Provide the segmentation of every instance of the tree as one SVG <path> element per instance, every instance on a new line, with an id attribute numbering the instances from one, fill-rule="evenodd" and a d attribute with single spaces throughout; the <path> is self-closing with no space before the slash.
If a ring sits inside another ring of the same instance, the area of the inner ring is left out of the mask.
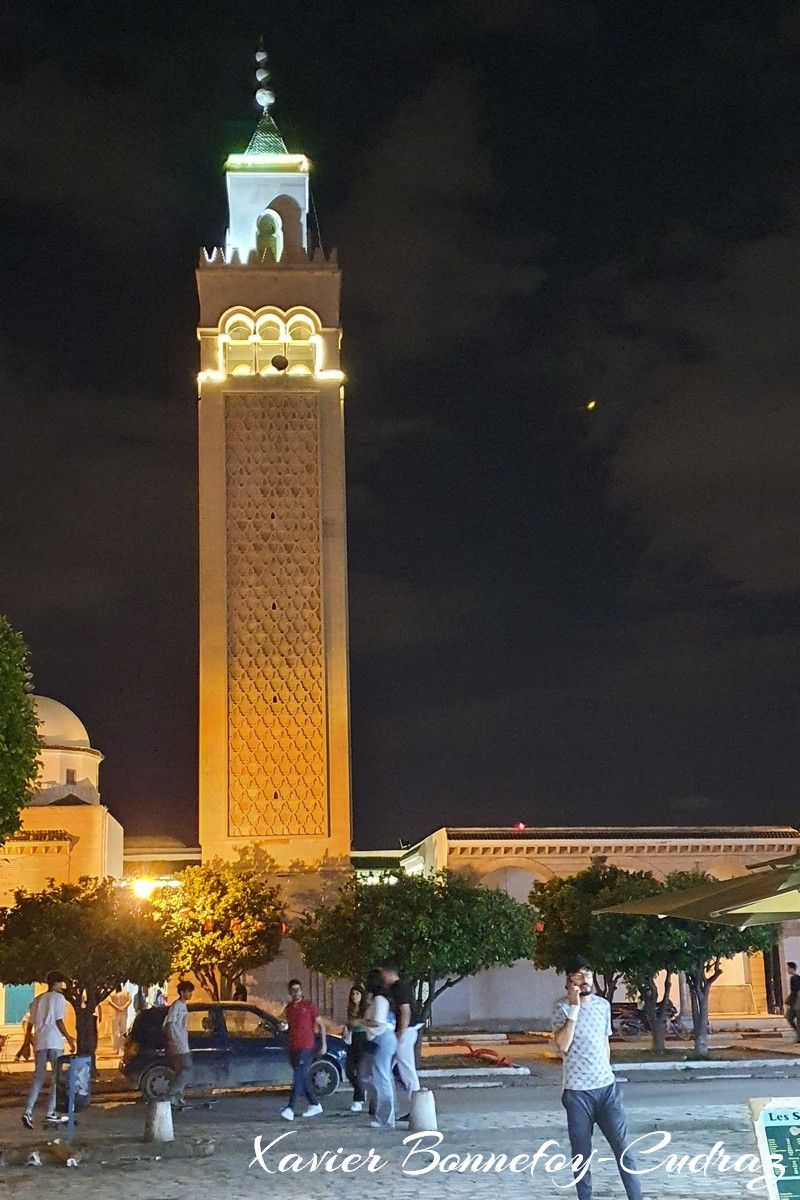
<path id="1" fill-rule="evenodd" d="M 569 959 L 578 954 L 586 956 L 601 979 L 600 992 L 611 1002 L 620 979 L 625 973 L 624 964 L 640 945 L 646 927 L 642 919 L 611 915 L 594 917 L 593 912 L 630 900 L 643 898 L 658 891 L 660 884 L 650 872 L 632 872 L 606 864 L 604 857 L 595 857 L 588 868 L 574 875 L 535 883 L 530 894 L 530 901 L 537 920 L 537 933 L 533 964 L 540 969 L 552 968 L 563 972 Z"/>
<path id="2" fill-rule="evenodd" d="M 178 886 L 160 888 L 152 894 L 151 901 L 160 923 L 174 945 L 173 969 L 180 972 L 192 972 L 214 1000 L 229 998 L 236 983 L 244 971 L 254 969 L 274 960 L 280 949 L 284 918 L 280 889 L 261 881 L 253 872 L 218 859 L 203 865 L 188 868 L 180 875 Z"/>
<path id="3" fill-rule="evenodd" d="M 467 977 L 496 966 L 511 966 L 520 959 L 530 958 L 533 951 L 533 926 L 530 911 L 505 893 L 480 887 L 466 876 L 445 870 L 429 875 L 384 874 L 375 884 L 356 879 L 347 880 L 335 902 L 321 905 L 304 916 L 291 934 L 299 945 L 307 966 L 328 976 L 363 980 L 369 971 L 382 963 L 393 962 L 413 985 L 426 1020 L 435 999 Z"/>
<path id="4" fill-rule="evenodd" d="M 751 927 L 741 930 L 732 926 L 669 918 L 663 922 L 672 924 L 681 939 L 680 969 L 685 971 L 691 997 L 695 1051 L 699 1057 L 708 1057 L 708 1018 L 710 990 L 722 973 L 722 961 L 741 953 L 750 954 L 771 949 L 776 939 L 776 927 L 768 925 Z M 706 872 L 671 872 L 666 881 L 667 889 L 673 891 L 682 890 L 713 882 L 714 878 Z"/>
<path id="5" fill-rule="evenodd" d="M 21 635 L 12 628 L 5 617 L 0 616 L 0 845 L 20 828 L 20 811 L 29 801 L 38 771 L 37 757 L 40 745 L 34 708 L 31 699 L 31 677 L 28 665 L 28 652 Z"/>
<path id="6" fill-rule="evenodd" d="M 553 968 L 564 972 L 568 960 L 576 954 L 585 955 L 600 978 L 599 990 L 611 1004 L 621 977 L 641 997 L 650 1028 L 653 1049 L 659 1053 L 664 1051 L 665 1027 L 672 978 L 677 968 L 684 941 L 681 932 L 669 923 L 645 916 L 594 915 L 598 910 L 658 893 L 664 886 L 649 872 L 632 872 L 607 864 L 604 858 L 597 856 L 589 867 L 575 875 L 535 884 L 529 899 L 537 919 L 537 932 L 534 962 L 539 969 Z M 665 977 L 663 991 L 659 998 L 656 979 L 663 970 Z"/>
<path id="7" fill-rule="evenodd" d="M 75 884 L 56 884 L 52 879 L 44 890 L 33 893 L 22 890 L 15 892 L 13 908 L 3 910 L 0 922 L 0 979 L 7 984 L 25 984 L 44 979 L 50 971 L 62 971 L 66 979 L 65 995 L 75 1011 L 78 1054 L 94 1054 L 97 1040 L 95 1015 L 98 1005 L 114 990 L 120 980 L 131 980 L 145 987 L 164 980 L 169 974 L 171 949 L 167 938 L 146 906 L 113 880 L 83 877 Z"/>

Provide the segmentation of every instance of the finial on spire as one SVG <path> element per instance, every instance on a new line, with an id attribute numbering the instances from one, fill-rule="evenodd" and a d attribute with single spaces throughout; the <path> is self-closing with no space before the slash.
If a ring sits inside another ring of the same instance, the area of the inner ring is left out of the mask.
<path id="1" fill-rule="evenodd" d="M 275 96 L 273 91 L 265 85 L 270 78 L 270 73 L 267 67 L 268 56 L 263 47 L 263 36 L 259 43 L 259 48 L 255 54 L 256 69 L 255 74 L 259 86 L 254 97 L 266 116 L 269 112 L 269 108 L 275 103 Z"/>

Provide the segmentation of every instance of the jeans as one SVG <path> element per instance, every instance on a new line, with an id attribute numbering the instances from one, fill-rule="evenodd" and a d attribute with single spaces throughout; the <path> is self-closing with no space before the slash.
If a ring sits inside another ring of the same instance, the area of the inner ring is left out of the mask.
<path id="1" fill-rule="evenodd" d="M 293 1068 L 293 1079 L 291 1096 L 288 1107 L 294 1110 L 299 1100 L 304 1096 L 310 1105 L 318 1105 L 318 1099 L 311 1086 L 309 1078 L 309 1071 L 314 1055 L 313 1049 L 290 1050 L 290 1061 Z"/>
<path id="2" fill-rule="evenodd" d="M 45 1080 L 48 1063 L 50 1065 L 51 1081 L 47 1112 L 48 1117 L 56 1114 L 57 1065 L 60 1051 L 53 1049 L 35 1051 L 34 1062 L 34 1073 L 24 1112 L 30 1115 L 42 1089 Z"/>
<path id="3" fill-rule="evenodd" d="M 183 1104 L 185 1090 L 192 1078 L 192 1057 L 190 1052 L 183 1054 L 171 1054 L 170 1065 L 175 1075 L 173 1083 L 169 1091 L 169 1100 Z"/>
<path id="4" fill-rule="evenodd" d="M 360 1078 L 370 1101 L 370 1112 L 374 1104 L 375 1119 L 382 1125 L 393 1128 L 395 1123 L 394 1096 L 392 1065 L 396 1049 L 397 1040 L 393 1030 L 388 1030 L 372 1041 L 368 1052 L 362 1054 L 360 1072 Z"/>
<path id="5" fill-rule="evenodd" d="M 352 1032 L 351 1037 L 351 1042 L 347 1047 L 345 1070 L 347 1078 L 353 1088 L 353 1102 L 363 1102 L 365 1098 L 364 1090 L 359 1077 L 359 1066 L 363 1053 L 363 1047 L 366 1040 L 366 1034 L 362 1032 Z"/>
<path id="6" fill-rule="evenodd" d="M 588 1090 L 565 1089 L 562 1094 L 562 1103 L 566 1109 L 569 1138 L 573 1157 L 580 1156 L 582 1161 L 588 1159 L 592 1151 L 592 1135 L 595 1124 L 600 1128 L 614 1154 L 628 1200 L 642 1200 L 642 1192 L 638 1176 L 628 1173 L 636 1166 L 628 1153 L 625 1157 L 626 1170 L 620 1164 L 620 1158 L 628 1142 L 627 1118 L 622 1105 L 622 1095 L 616 1082 L 604 1088 Z M 576 1181 L 578 1200 L 591 1200 L 592 1194 L 591 1174 L 588 1170 L 581 1179 Z M 576 1173 L 580 1172 L 582 1166 L 576 1165 Z"/>
<path id="7" fill-rule="evenodd" d="M 409 1105 L 412 1093 L 421 1090 L 415 1062 L 415 1049 L 420 1027 L 414 1026 L 406 1029 L 397 1040 L 397 1047 L 394 1060 L 402 1089 L 407 1093 Z"/>

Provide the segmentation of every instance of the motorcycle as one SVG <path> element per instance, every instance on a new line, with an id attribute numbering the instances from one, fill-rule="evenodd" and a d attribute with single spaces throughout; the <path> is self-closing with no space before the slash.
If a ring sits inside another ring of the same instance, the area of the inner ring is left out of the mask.
<path id="1" fill-rule="evenodd" d="M 612 1005 L 612 1028 L 624 1041 L 634 1041 L 650 1033 L 651 1027 L 645 1010 L 632 1002 Z M 664 1036 L 682 1041 L 690 1039 L 693 1032 L 684 1025 L 675 1005 L 669 1002 L 667 1009 L 667 1017 Z"/>

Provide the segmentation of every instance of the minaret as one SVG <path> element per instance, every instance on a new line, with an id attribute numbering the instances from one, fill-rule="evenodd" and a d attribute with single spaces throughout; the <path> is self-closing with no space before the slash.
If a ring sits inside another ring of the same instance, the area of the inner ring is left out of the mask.
<path id="1" fill-rule="evenodd" d="M 349 854 L 351 833 L 343 394 L 340 364 L 340 276 L 335 259 L 308 247 L 309 163 L 304 155 L 289 153 L 269 111 L 275 98 L 267 86 L 266 54 L 259 50 L 256 60 L 262 118 L 244 154 L 229 156 L 226 165 L 230 224 L 224 249 L 202 252 L 197 277 L 200 304 L 199 445 L 200 560 L 200 739 L 199 828 L 203 857 L 233 858 L 239 848 L 259 840 L 280 864 Z"/>

